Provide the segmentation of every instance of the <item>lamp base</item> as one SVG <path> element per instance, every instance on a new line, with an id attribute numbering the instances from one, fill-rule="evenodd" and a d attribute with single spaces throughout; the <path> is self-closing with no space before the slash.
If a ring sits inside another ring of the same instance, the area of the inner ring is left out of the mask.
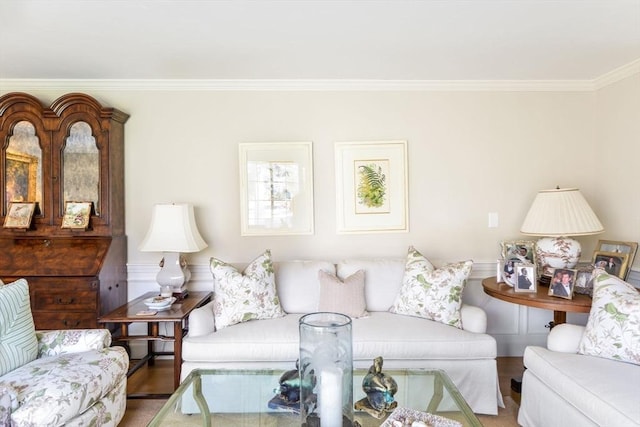
<path id="1" fill-rule="evenodd" d="M 574 268 L 577 264 L 581 255 L 581 245 L 577 240 L 567 237 L 543 237 L 536 242 L 536 252 L 538 265 L 542 275 L 547 276 L 551 276 L 554 268 Z"/>
<path id="2" fill-rule="evenodd" d="M 191 278 L 191 273 L 185 259 L 180 253 L 174 252 L 164 252 L 164 256 L 160 263 L 161 268 L 157 275 L 156 279 L 161 288 L 168 286 L 170 287 L 174 296 L 182 294 L 187 291 L 186 284 Z"/>

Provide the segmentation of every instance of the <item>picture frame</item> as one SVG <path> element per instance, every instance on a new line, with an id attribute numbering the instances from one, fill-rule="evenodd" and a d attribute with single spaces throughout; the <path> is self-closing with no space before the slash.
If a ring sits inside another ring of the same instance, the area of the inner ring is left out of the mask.
<path id="1" fill-rule="evenodd" d="M 593 278 L 594 266 L 589 262 L 581 262 L 576 266 L 577 272 L 574 288 L 574 294 L 582 294 L 592 296 L 593 292 Z"/>
<path id="2" fill-rule="evenodd" d="M 628 261 L 629 257 L 629 253 L 616 252 L 594 251 L 592 262 L 594 267 L 603 269 L 608 273 L 624 280 L 626 276 L 629 265 Z"/>
<path id="3" fill-rule="evenodd" d="M 520 263 L 515 266 L 516 283 L 514 286 L 514 292 L 523 292 L 536 293 L 537 289 L 536 270 L 535 265 L 531 264 Z"/>
<path id="4" fill-rule="evenodd" d="M 86 230 L 89 226 L 92 209 L 92 202 L 86 202 L 66 201 L 65 204 L 64 214 L 62 220 L 61 228 L 66 229 L 77 229 Z"/>
<path id="5" fill-rule="evenodd" d="M 549 286 L 548 295 L 551 296 L 567 299 L 572 299 L 577 275 L 577 269 L 561 268 L 554 268 L 551 272 L 552 276 Z"/>
<path id="6" fill-rule="evenodd" d="M 36 207 L 36 202 L 10 202 L 8 208 L 3 225 L 4 228 L 23 229 L 30 229 L 32 220 Z"/>
<path id="7" fill-rule="evenodd" d="M 536 267 L 537 263 L 537 258 L 535 250 L 535 241 L 525 240 L 511 240 L 500 242 L 502 261 L 502 280 L 511 286 L 516 286 L 517 276 L 515 269 L 517 264 L 530 264 Z"/>
<path id="8" fill-rule="evenodd" d="M 291 235 L 310 235 L 314 233 L 313 196 L 313 165 L 312 142 L 257 142 L 239 144 L 241 236 Z"/>
<path id="9" fill-rule="evenodd" d="M 633 265 L 638 249 L 638 243 L 636 242 L 615 241 L 609 240 L 599 240 L 596 247 L 595 252 L 606 252 L 623 253 L 628 254 L 628 268 L 625 275 L 624 279 L 625 281 L 629 273 L 630 269 Z"/>
<path id="10" fill-rule="evenodd" d="M 25 202 L 37 200 L 37 180 L 39 161 L 38 157 L 32 155 L 20 153 L 7 152 L 5 164 L 5 197 L 8 212 L 9 203 L 14 202 Z"/>
<path id="11" fill-rule="evenodd" d="M 372 141 L 370 142 L 335 142 L 336 204 L 337 234 L 405 232 L 409 232 L 408 206 L 407 141 Z"/>

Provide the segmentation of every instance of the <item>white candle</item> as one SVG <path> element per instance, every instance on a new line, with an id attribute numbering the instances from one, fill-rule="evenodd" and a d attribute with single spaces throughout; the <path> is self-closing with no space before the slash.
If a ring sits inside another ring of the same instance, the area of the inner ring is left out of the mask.
<path id="1" fill-rule="evenodd" d="M 321 427 L 342 427 L 342 373 L 340 369 L 336 367 L 324 367 L 320 373 L 320 391 L 318 401 Z"/>

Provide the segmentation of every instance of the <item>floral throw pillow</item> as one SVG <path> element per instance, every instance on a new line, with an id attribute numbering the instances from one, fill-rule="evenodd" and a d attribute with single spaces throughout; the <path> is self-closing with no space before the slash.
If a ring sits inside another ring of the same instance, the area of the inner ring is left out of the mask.
<path id="1" fill-rule="evenodd" d="M 411 246 L 408 255 L 402 285 L 393 305 L 389 311 L 394 313 L 421 317 L 456 327 L 462 329 L 462 324 L 460 311 L 462 303 L 462 293 L 473 264 L 471 260 L 450 264 L 437 269 L 421 254 Z"/>
<path id="2" fill-rule="evenodd" d="M 640 292 L 631 285 L 615 276 L 600 271 L 594 278 L 593 300 L 586 328 L 577 351 L 582 354 L 622 361 L 640 365 Z"/>
<path id="3" fill-rule="evenodd" d="M 284 315 L 276 290 L 274 271 L 270 251 L 266 250 L 263 254 L 251 262 L 242 273 L 232 266 L 215 258 L 211 258 L 210 266 L 214 279 L 214 309 L 215 325 L 218 330 L 231 325 L 255 319 L 265 319 L 281 317 Z"/>

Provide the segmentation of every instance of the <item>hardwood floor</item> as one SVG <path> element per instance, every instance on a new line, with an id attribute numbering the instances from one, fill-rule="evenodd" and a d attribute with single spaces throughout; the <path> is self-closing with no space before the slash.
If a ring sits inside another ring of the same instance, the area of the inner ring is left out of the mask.
<path id="1" fill-rule="evenodd" d="M 511 378 L 521 377 L 523 370 L 522 357 L 498 357 L 497 362 L 500 388 L 506 403 L 506 408 L 501 408 L 498 416 L 479 416 L 482 423 L 486 426 L 516 427 L 517 408 L 520 401 L 520 395 L 511 390 Z M 141 368 L 128 379 L 128 394 L 139 393 L 172 393 L 173 383 L 173 360 L 157 360 L 152 368 L 147 366 Z M 135 412 L 140 411 L 144 405 L 136 399 L 129 399 L 124 421 L 119 426 L 142 425 L 132 421 L 137 418 Z M 154 407 L 159 409 L 162 402 L 158 402 Z M 149 419 L 154 415 L 150 413 Z"/>

